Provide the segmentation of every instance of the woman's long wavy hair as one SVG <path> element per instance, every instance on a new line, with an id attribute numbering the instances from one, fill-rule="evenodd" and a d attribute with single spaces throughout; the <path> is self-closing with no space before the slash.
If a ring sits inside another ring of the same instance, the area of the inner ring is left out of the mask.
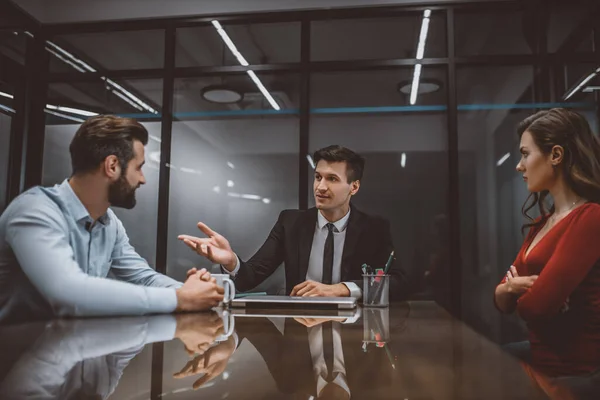
<path id="1" fill-rule="evenodd" d="M 564 149 L 563 161 L 557 168 L 561 169 L 567 184 L 579 197 L 595 203 L 600 203 L 600 139 L 592 133 L 591 129 L 585 117 L 576 112 L 561 108 L 556 108 L 549 110 L 541 111 L 523 120 L 519 125 L 517 131 L 520 139 L 526 130 L 531 134 L 535 143 L 545 155 L 549 155 L 553 147 L 557 145 Z M 554 211 L 554 204 L 547 211 L 545 201 L 549 193 L 548 191 L 531 193 L 523 205 L 522 212 L 528 221 L 522 228 L 523 233 L 529 228 L 543 224 Z M 537 205 L 541 218 L 537 223 L 528 213 Z"/>

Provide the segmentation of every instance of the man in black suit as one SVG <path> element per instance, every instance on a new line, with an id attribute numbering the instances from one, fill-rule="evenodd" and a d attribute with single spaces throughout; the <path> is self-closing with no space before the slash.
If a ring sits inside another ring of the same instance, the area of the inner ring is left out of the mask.
<path id="1" fill-rule="evenodd" d="M 240 291 L 247 291 L 258 285 L 273 273 L 281 263 L 285 262 L 286 289 L 292 296 L 311 296 L 362 297 L 362 264 L 366 263 L 375 268 L 383 268 L 393 248 L 389 222 L 382 218 L 367 215 L 351 204 L 351 199 L 359 190 L 365 163 L 364 158 L 349 149 L 335 145 L 315 151 L 313 158 L 316 166 L 313 185 L 316 207 L 308 210 L 286 210 L 282 212 L 265 242 L 255 255 L 247 261 L 243 261 L 235 254 L 226 238 L 199 221 L 198 228 L 209 237 L 201 238 L 181 234 L 178 238 L 199 254 L 218 264 L 235 277 L 236 288 Z M 408 294 L 406 278 L 399 268 L 391 268 L 390 296 L 398 298 Z"/>

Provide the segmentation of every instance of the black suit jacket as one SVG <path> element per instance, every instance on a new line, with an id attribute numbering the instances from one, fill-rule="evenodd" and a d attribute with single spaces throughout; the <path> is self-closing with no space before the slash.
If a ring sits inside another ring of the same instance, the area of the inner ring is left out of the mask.
<path id="1" fill-rule="evenodd" d="M 281 263 L 285 262 L 286 288 L 288 294 L 293 287 L 306 280 L 310 253 L 317 220 L 318 209 L 312 208 L 308 210 L 285 210 L 281 212 L 277 221 L 265 242 L 255 255 L 247 261 L 241 261 L 241 267 L 235 279 L 236 289 L 243 292 L 250 290 L 262 282 L 274 272 Z M 381 217 L 369 216 L 351 205 L 351 211 L 347 227 L 341 263 L 341 282 L 354 282 L 362 289 L 362 264 L 366 263 L 374 268 L 383 268 L 393 248 L 389 222 Z M 407 297 L 409 293 L 409 287 L 405 274 L 399 266 L 393 264 L 389 271 L 391 276 L 390 287 L 390 297 L 395 300 Z"/>

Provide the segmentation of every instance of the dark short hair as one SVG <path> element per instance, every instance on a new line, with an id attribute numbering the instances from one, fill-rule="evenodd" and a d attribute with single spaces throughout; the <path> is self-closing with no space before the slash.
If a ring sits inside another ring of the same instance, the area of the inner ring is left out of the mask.
<path id="1" fill-rule="evenodd" d="M 145 146 L 148 142 L 148 131 L 138 121 L 132 118 L 125 118 L 109 115 L 98 115 L 88 119 L 80 126 L 71 142 L 69 149 L 71 154 L 72 170 L 72 175 L 88 172 L 96 169 L 109 155 L 116 155 L 124 172 L 130 160 L 134 158 L 133 141 L 138 140 Z"/>
<path id="2" fill-rule="evenodd" d="M 313 158 L 315 165 L 321 160 L 324 160 L 328 162 L 346 162 L 346 171 L 348 183 L 350 183 L 362 179 L 365 163 L 365 158 L 349 149 L 339 145 L 332 145 L 318 150 L 314 153 Z"/>

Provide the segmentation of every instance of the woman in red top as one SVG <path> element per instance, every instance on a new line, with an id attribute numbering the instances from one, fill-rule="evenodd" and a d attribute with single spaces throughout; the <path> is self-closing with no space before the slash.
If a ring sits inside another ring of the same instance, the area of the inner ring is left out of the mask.
<path id="1" fill-rule="evenodd" d="M 585 118 L 575 112 L 564 109 L 554 109 L 540 112 L 525 119 L 519 126 L 521 159 L 516 170 L 521 173 L 531 194 L 522 210 L 529 222 L 524 228 L 530 230 L 515 261 L 495 291 L 495 304 L 504 313 L 516 312 L 528 325 L 530 350 L 528 360 L 534 368 L 549 376 L 569 376 L 587 374 L 600 368 L 600 204 L 600 141 L 592 132 Z M 527 213 L 537 205 L 541 217 L 533 220 Z M 545 201 L 549 194 L 554 204 L 547 210 Z"/>

